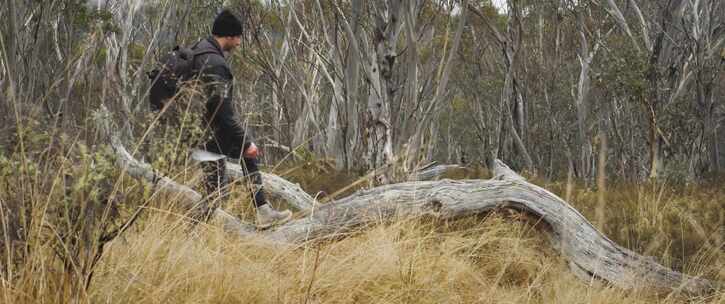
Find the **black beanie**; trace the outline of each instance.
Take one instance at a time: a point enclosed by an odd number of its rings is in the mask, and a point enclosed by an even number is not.
[[[243,34],[242,24],[238,18],[232,13],[229,10],[225,9],[221,11],[214,21],[212,32],[213,35],[221,37],[239,36]]]

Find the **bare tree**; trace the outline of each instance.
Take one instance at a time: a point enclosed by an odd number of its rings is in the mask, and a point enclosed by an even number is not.
[[[521,93],[520,82],[516,76],[516,68],[517,56],[521,56],[520,51],[522,35],[519,6],[516,0],[508,2],[509,11],[510,17],[507,24],[507,36],[502,35],[495,25],[474,6],[469,6],[477,15],[484,20],[487,28],[501,49],[505,66],[505,77],[500,106],[501,111],[499,124],[497,128],[498,148],[496,148],[492,154],[494,159],[502,155],[502,151],[505,147],[507,140],[506,134],[510,134],[514,144],[520,154],[524,160],[524,167],[530,171],[534,171],[533,161],[524,142],[519,133],[524,129],[523,112],[523,101]],[[510,110],[513,106],[514,110]]]
[[[632,7],[641,26],[642,40],[647,53],[648,63],[647,79],[649,92],[644,104],[649,117],[649,177],[655,178],[661,175],[664,169],[664,145],[671,145],[661,123],[663,111],[672,106],[679,100],[690,86],[693,78],[697,78],[697,105],[702,113],[712,105],[707,93],[708,79],[714,79],[719,72],[705,71],[706,67],[716,62],[712,60],[723,40],[722,31],[716,30],[723,27],[719,12],[723,12],[721,1],[695,1],[670,0],[660,3],[648,3],[647,9],[651,10],[651,18],[647,18],[637,1],[630,0],[628,4]],[[699,115],[703,130],[691,149],[708,155],[708,151],[713,151],[712,132],[705,132],[705,125],[713,125],[706,115]],[[638,41],[629,29],[629,25],[615,1],[611,0],[608,3],[608,12],[613,15],[620,26],[641,50]],[[692,176],[695,163],[701,163],[699,155],[696,160],[691,152],[690,172]],[[681,39],[687,39],[687,46],[680,43]]]
[[[423,145],[423,138],[425,130],[430,130],[431,143],[437,141],[438,133],[438,126],[434,118],[439,110],[444,99],[447,95],[449,78],[461,43],[462,36],[467,20],[468,6],[466,0],[461,5],[461,12],[457,17],[458,21],[453,35],[453,41],[449,51],[444,49],[444,55],[447,53],[449,56],[442,56],[438,69],[440,73],[434,93],[430,100],[421,104],[424,106],[422,114],[419,119],[408,143],[407,156],[406,156],[408,163],[404,165],[407,171],[411,172],[416,170],[420,161],[419,154],[425,155],[425,163],[432,161],[431,153],[434,149],[432,144]],[[407,85],[417,90],[417,71],[409,67],[407,75]],[[410,27],[408,30],[408,36],[415,37],[413,29],[415,24],[411,17]],[[413,51],[417,52],[417,42],[410,40],[416,38],[409,38],[409,42],[409,46]],[[414,92],[408,92],[408,96],[413,99],[408,102],[417,102]],[[406,12],[412,16],[414,11],[409,10]],[[416,53],[413,58],[413,60],[418,58]]]
[[[688,176],[692,179],[704,171],[716,171],[720,166],[717,143],[717,137],[716,107],[723,102],[716,97],[716,86],[723,78],[723,68],[725,64],[720,56],[719,51],[725,48],[725,5],[720,1],[695,1],[687,4],[685,9],[686,13],[683,22],[685,28],[686,42],[691,55],[694,77],[694,93],[693,104],[698,123],[697,137],[693,144],[688,170]]]

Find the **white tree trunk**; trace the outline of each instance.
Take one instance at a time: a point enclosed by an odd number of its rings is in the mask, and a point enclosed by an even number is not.
[[[617,24],[620,28],[632,41],[634,46],[639,53],[641,50],[626,20],[621,11],[617,5],[614,0],[607,0],[608,7],[606,9],[610,15],[614,18]],[[635,11],[641,16],[639,9],[634,0],[631,0],[632,3],[636,9]],[[652,49],[649,46],[648,49]]]
[[[394,157],[393,153],[390,106],[393,96],[393,70],[398,56],[397,51],[398,38],[402,27],[402,14],[404,6],[400,0],[386,0],[372,5],[377,8],[374,17],[376,21],[372,34],[372,45],[365,43],[365,50],[368,56],[369,64],[368,69],[370,83],[367,107],[365,115],[365,141],[367,145],[366,159],[368,168],[372,170],[378,169],[393,162]],[[376,177],[379,183],[389,183],[390,177],[384,173]]]
[[[287,17],[285,29],[282,39],[282,44],[280,48],[272,50],[273,70],[274,76],[276,80],[276,85],[272,88],[270,97],[272,109],[271,121],[272,127],[272,138],[278,142],[282,142],[282,132],[283,110],[280,98],[284,98],[283,95],[287,86],[286,75],[282,76],[282,71],[287,60],[287,58],[290,52],[289,33],[291,32],[291,25],[292,17],[294,13],[294,9],[290,9]],[[264,32],[265,35],[271,46],[273,43],[267,32]]]
[[[7,89],[7,100],[10,102],[15,102],[16,91],[16,83],[15,79],[17,79],[19,72],[19,67],[17,59],[18,40],[16,35],[17,31],[17,9],[15,0],[4,0],[6,7],[7,5],[8,15],[6,18],[8,35],[8,40],[3,48],[5,55],[3,59],[5,70],[5,74],[7,78],[6,88],[2,86],[2,89]]]
[[[292,144],[293,147],[305,146],[311,142],[313,143],[313,152],[322,152],[325,146],[321,144],[320,127],[318,116],[320,115],[319,106],[319,86],[321,78],[319,71],[322,63],[314,52],[310,50],[308,60],[310,62],[315,62],[307,72],[307,75],[302,75],[304,82],[297,82],[298,87],[301,92],[304,104],[303,111],[295,123],[295,129]],[[309,131],[312,127],[312,132]]]
[[[589,102],[588,100],[591,82],[589,73],[592,62],[598,51],[601,39],[599,36],[593,47],[590,50],[590,44],[586,35],[585,23],[583,14],[577,14],[577,23],[580,42],[580,48],[578,54],[578,60],[580,64],[580,72],[577,87],[575,102],[577,122],[577,144],[579,151],[577,162],[577,172],[579,177],[589,180],[592,176],[594,170],[593,161],[593,148],[588,136],[587,128],[589,109]]]
[[[433,151],[431,145],[422,145],[424,132],[431,128],[430,132],[436,136],[438,132],[437,126],[433,126],[433,120],[432,116],[437,110],[442,99],[448,95],[447,87],[451,72],[459,47],[461,43],[461,39],[466,22],[467,8],[466,2],[464,1],[462,10],[459,16],[452,46],[450,50],[443,50],[449,53],[448,57],[443,57],[439,66],[440,76],[436,87],[435,94],[428,104],[417,124],[415,131],[408,142],[407,156],[407,162],[404,168],[409,171],[413,171],[420,161],[419,153],[424,153],[428,159]],[[409,77],[417,77],[417,72],[409,71]],[[437,139],[431,137],[430,142],[435,143]],[[412,79],[415,81],[407,80],[417,85],[417,79]],[[409,36],[413,32],[409,29]],[[415,91],[417,95],[417,87]]]
[[[513,141],[524,160],[526,169],[532,172],[534,171],[533,161],[521,137],[517,132],[510,105],[518,101],[518,94],[514,95],[514,91],[516,84],[515,69],[521,33],[519,18],[519,13],[509,2],[510,18],[507,27],[508,36],[503,36],[494,24],[481,12],[473,5],[467,7],[482,20],[501,49],[504,55],[504,63],[506,76],[500,102],[501,115],[496,128],[497,138],[496,147],[493,152],[493,158],[497,158],[505,153],[506,144],[505,131],[509,129]]]

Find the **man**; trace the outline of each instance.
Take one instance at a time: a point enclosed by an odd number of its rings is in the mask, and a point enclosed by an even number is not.
[[[203,203],[202,210],[203,216],[207,219],[221,203],[223,197],[227,195],[229,183],[225,177],[225,158],[242,159],[246,175],[251,180],[253,191],[252,196],[257,212],[257,224],[260,229],[288,221],[291,217],[291,212],[287,210],[280,212],[271,208],[266,199],[262,186],[262,179],[258,169],[258,149],[249,134],[240,123],[233,105],[233,75],[225,59],[225,52],[229,53],[240,46],[243,31],[242,24],[229,10],[223,10],[214,21],[212,29],[212,36],[200,41],[193,49],[197,55],[194,64],[204,88],[206,103],[205,126],[211,129],[212,139],[205,144],[205,151],[196,150],[191,156],[201,162],[207,177],[205,187],[209,198]]]

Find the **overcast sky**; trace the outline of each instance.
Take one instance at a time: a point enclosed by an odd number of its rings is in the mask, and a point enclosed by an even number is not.
[[[492,3],[497,7],[501,9],[502,8],[504,8],[505,10],[506,4],[506,0],[492,0]]]
[[[504,14],[507,10],[507,0],[491,0],[492,4],[496,7],[498,8],[499,13]],[[457,3],[452,12],[455,16],[456,15],[458,14],[460,10]]]

